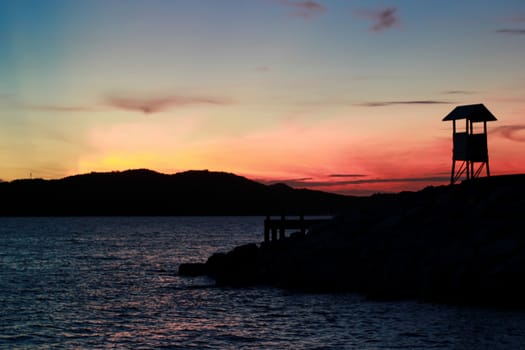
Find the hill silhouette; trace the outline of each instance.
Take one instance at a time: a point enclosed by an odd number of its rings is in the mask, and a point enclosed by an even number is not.
[[[302,213],[306,215],[331,215],[359,198],[303,189],[294,189],[284,184],[265,185],[231,173],[194,170],[168,175],[145,169],[133,170],[85,174],[72,176],[56,180],[26,179],[0,183],[0,215],[48,216],[61,215],[264,215],[297,214]]]

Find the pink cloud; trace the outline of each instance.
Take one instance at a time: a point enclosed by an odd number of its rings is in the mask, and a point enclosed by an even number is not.
[[[363,10],[359,10],[356,12],[358,16],[368,19],[373,21],[369,31],[378,32],[383,31],[391,28],[395,26],[399,23],[399,19],[396,13],[397,8],[393,7],[386,8],[377,10],[371,10],[367,9]]]
[[[116,96],[115,95],[106,97],[106,103],[115,108],[127,110],[138,111],[147,114],[151,114],[165,111],[171,108],[183,106],[208,104],[213,105],[224,105],[231,104],[230,100],[224,98],[220,98],[204,96],[195,96],[173,95],[149,98],[140,98],[124,96]]]

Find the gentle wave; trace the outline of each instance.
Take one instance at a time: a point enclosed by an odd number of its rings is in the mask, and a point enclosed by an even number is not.
[[[265,287],[236,289],[216,287],[209,278],[182,278],[175,273],[180,263],[203,261],[214,252],[228,250],[237,245],[261,241],[263,217],[105,217],[101,218],[0,218],[0,349],[110,348],[171,349],[388,349],[399,348],[422,349],[520,349],[525,343],[525,315],[519,312],[428,304],[409,301],[399,302],[372,302],[352,294],[308,294]]]

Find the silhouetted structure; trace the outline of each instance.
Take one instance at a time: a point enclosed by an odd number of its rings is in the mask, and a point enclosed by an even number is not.
[[[478,177],[485,167],[487,176],[490,176],[487,140],[487,121],[497,121],[495,116],[482,104],[467,105],[458,106],[445,117],[442,121],[453,121],[453,153],[451,177],[451,184],[454,184],[465,172],[467,180],[473,178]],[[465,129],[458,130],[455,121],[465,119]],[[462,162],[458,169],[456,169],[456,161]],[[479,123],[483,123],[482,128],[478,127]],[[475,163],[480,163],[476,170]]]
[[[300,234],[303,235],[305,234],[307,229],[315,225],[330,221],[330,219],[305,219],[304,215],[300,215],[298,219],[293,219],[287,218],[283,215],[277,219],[272,219],[268,214],[264,222],[264,242],[267,243],[273,242],[285,239],[285,231],[288,229],[300,230]],[[279,236],[276,235],[279,230]]]

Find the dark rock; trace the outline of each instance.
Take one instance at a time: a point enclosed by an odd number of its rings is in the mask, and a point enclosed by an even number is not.
[[[330,222],[311,230],[305,235],[297,235],[280,241],[263,244],[259,248],[254,244],[239,247],[226,254],[215,254],[207,261],[208,272],[219,284],[240,285],[263,283],[288,288],[299,288],[311,291],[344,291],[361,293],[374,299],[418,299],[438,302],[502,306],[517,308],[525,308],[525,288],[521,282],[525,272],[525,236],[520,232],[525,223],[525,176],[497,177],[466,182],[459,185],[425,189],[419,192],[406,192],[390,195],[375,195],[364,199],[355,210],[350,208]]]
[[[258,282],[259,278],[257,270],[258,253],[259,249],[256,244],[249,244],[237,247],[228,253],[217,253],[211,256],[206,263],[209,275],[215,279],[218,285],[250,285]]]

